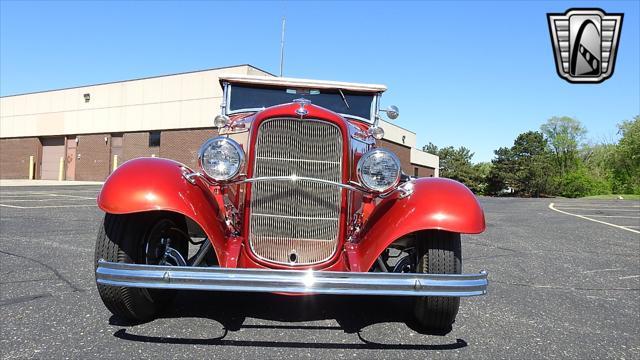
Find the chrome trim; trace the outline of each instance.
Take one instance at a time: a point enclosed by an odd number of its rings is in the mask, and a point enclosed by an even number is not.
[[[201,173],[197,172],[188,172],[183,170],[183,176],[186,180],[192,184],[196,185],[196,178],[201,177],[199,178],[207,179]]]
[[[282,292],[308,294],[409,296],[441,296],[464,297],[482,295],[486,294],[488,285],[487,272],[482,271],[478,274],[434,274],[367,272],[347,272],[251,269],[208,267],[188,267],[149,265],[107,262],[101,259],[96,269],[96,280],[98,284],[114,286],[187,290],[231,291],[252,292]]]
[[[321,183],[335,186],[349,190],[359,192],[366,193],[370,192],[363,187],[361,188],[347,184],[345,184],[328,180],[314,178],[304,177],[300,177],[293,175],[291,176],[262,177],[254,178],[249,178],[232,182],[233,184],[240,183],[251,183],[267,181],[290,181],[294,182],[299,181],[305,181]]]
[[[335,186],[351,191],[369,194],[371,190],[358,183],[352,182],[350,183],[354,185],[340,183],[326,180],[306,177],[290,176],[281,176],[277,177],[266,177],[250,178],[231,180],[223,183],[226,185],[234,185],[246,183],[252,183],[268,181],[302,181],[317,182]],[[187,173],[185,171],[182,176],[191,183],[196,184],[195,178],[201,178],[209,185],[220,185],[220,182],[213,181],[203,174],[198,172]],[[406,196],[402,196],[399,198],[404,198],[412,193],[412,189],[404,189],[400,187],[397,188],[385,193],[377,193],[379,197],[387,197],[395,191],[400,191]],[[241,174],[236,177],[244,176]]]
[[[226,136],[219,136],[214,138],[209,139],[203,143],[198,152],[198,165],[202,170],[204,174],[203,175],[212,180],[223,183],[228,181],[238,176],[244,167],[246,156],[241,146],[234,140]],[[235,172],[228,177],[224,179],[216,179],[210,176],[206,171],[202,163],[204,154],[209,145],[216,141],[220,141],[228,143],[238,152],[240,158],[238,167]]]
[[[260,108],[252,108],[240,109],[226,112],[227,115],[231,115],[239,113],[255,112],[259,112],[265,110],[265,106]],[[336,113],[339,115],[343,117],[344,118],[348,118],[361,121],[366,123],[369,124],[373,124],[373,121],[370,119],[360,117],[355,115],[343,113]],[[328,109],[329,111],[333,111],[334,110]]]
[[[393,189],[397,186],[400,181],[401,173],[401,165],[400,161],[397,156],[392,152],[383,148],[376,148],[369,151],[363,155],[360,159],[357,164],[356,170],[358,178],[361,184],[372,192],[380,194],[381,193],[385,193]],[[362,179],[362,165],[368,158],[372,156],[377,153],[385,153],[390,155],[392,159],[396,164],[398,168],[398,172],[395,180],[388,187],[381,190],[373,189],[369,188],[366,184]]]
[[[307,115],[308,111],[305,107],[306,105],[311,104],[311,101],[307,99],[303,98],[297,98],[299,99],[294,99],[293,102],[298,104],[299,108],[295,110],[296,114],[300,116],[301,118]]]
[[[260,124],[253,151],[255,157],[253,175],[259,177],[272,177],[270,182],[247,181],[254,184],[251,189],[248,238],[249,248],[256,257],[267,262],[298,266],[317,264],[328,260],[336,253],[341,225],[340,204],[343,186],[335,186],[343,181],[344,135],[339,127],[329,122],[318,119],[297,119],[290,117],[280,117],[267,120]],[[297,103],[302,107],[308,100],[298,98]],[[283,182],[278,179],[289,180]]]
[[[223,81],[223,93],[221,105],[221,113],[224,115],[229,115],[227,111],[229,103],[231,86],[230,85],[227,81]]]

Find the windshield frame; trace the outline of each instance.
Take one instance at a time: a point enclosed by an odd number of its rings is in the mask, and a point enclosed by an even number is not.
[[[251,112],[258,112],[266,109],[266,107],[254,108],[247,108],[232,110],[230,110],[231,96],[234,83],[224,82],[223,85],[223,102],[221,106],[222,108],[223,114],[228,115]],[[372,97],[370,113],[370,118],[365,118],[355,115],[344,113],[337,113],[343,117],[358,120],[370,124],[374,124],[378,111],[380,97],[381,93],[377,92],[371,92]],[[288,89],[285,87],[275,86],[275,88]],[[239,83],[241,85],[250,86],[253,84],[247,84]],[[262,88],[265,86],[254,86],[257,88]],[[313,103],[313,99],[309,99],[312,105]],[[307,89],[316,90],[310,87]],[[341,88],[337,88],[334,90],[338,90]],[[302,94],[301,97],[305,97]]]

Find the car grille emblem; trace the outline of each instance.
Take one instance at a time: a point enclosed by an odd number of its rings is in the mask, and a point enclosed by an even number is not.
[[[307,99],[301,98],[293,100],[293,102],[299,104],[299,108],[295,110],[296,114],[300,116],[301,118],[307,115],[308,111],[305,107],[306,105],[311,103],[311,101]]]
[[[547,15],[557,71],[559,76],[572,83],[600,83],[612,76],[615,63],[623,17],[623,13],[609,14],[600,9],[570,9],[563,14],[551,13]]]

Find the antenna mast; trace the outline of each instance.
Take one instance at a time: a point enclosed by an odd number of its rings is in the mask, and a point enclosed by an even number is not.
[[[281,42],[280,61],[280,77],[284,76],[283,75],[284,57],[284,51],[285,31],[285,17],[283,17],[282,20]]]

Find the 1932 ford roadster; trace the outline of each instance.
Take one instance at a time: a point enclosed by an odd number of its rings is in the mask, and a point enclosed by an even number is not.
[[[97,287],[104,304],[116,316],[131,320],[151,320],[169,301],[174,290],[200,290],[308,294],[409,296],[415,298],[414,313],[418,324],[426,329],[449,330],[458,312],[460,297],[486,294],[487,273],[461,274],[461,233],[479,233],[485,230],[484,214],[473,193],[456,181],[440,178],[412,178],[403,173],[397,155],[375,145],[384,133],[378,122],[381,111],[394,120],[399,113],[396,107],[379,111],[379,102],[385,86],[263,77],[221,77],[223,90],[222,113],[213,120],[220,135],[205,142],[199,152],[199,169],[191,169],[175,161],[158,158],[139,158],[124,163],[108,178],[98,198],[99,207],[106,213],[98,235],[95,254]]]

